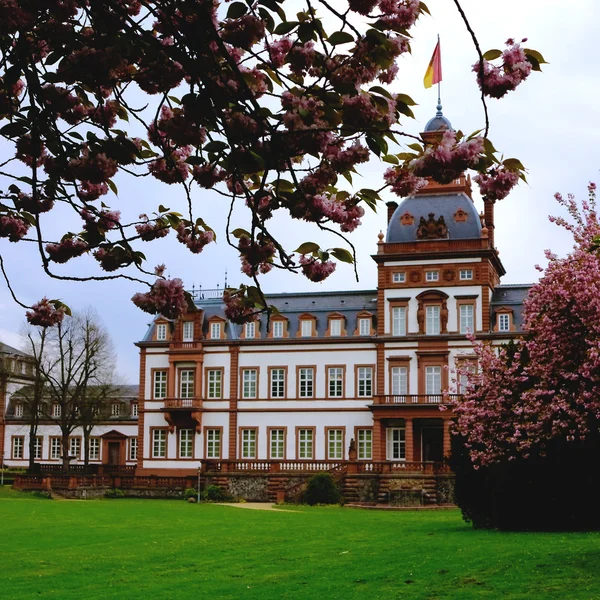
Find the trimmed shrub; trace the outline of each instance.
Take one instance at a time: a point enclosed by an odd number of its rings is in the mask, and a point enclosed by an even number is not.
[[[196,499],[198,494],[197,490],[194,488],[187,488],[184,490],[183,499],[188,501],[191,497],[192,498]]]
[[[219,486],[213,485],[207,485],[202,494],[202,499],[206,501],[215,502],[220,502],[224,501],[228,499],[227,495],[225,494]]]
[[[311,505],[322,504],[336,504],[340,502],[340,493],[331,475],[327,473],[319,473],[311,477],[308,482],[307,488],[303,495],[303,503]]]
[[[114,499],[119,498],[124,498],[126,493],[122,490],[118,488],[113,488],[109,490],[104,493],[105,498],[110,498]]]

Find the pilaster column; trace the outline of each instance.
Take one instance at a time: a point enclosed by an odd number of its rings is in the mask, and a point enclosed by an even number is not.
[[[413,422],[413,418],[405,418],[405,458],[408,463],[414,461],[414,441]]]
[[[443,421],[443,453],[444,457],[448,457],[450,455],[451,447],[451,433],[450,435],[451,419],[446,417]]]
[[[384,461],[386,459],[385,450],[385,432],[383,428],[381,420],[378,418],[374,417],[373,426],[373,461],[376,462]]]

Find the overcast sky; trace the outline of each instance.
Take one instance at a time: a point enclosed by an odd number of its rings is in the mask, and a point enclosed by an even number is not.
[[[588,181],[600,181],[598,99],[600,95],[600,79],[598,75],[600,2],[578,0],[566,4],[563,0],[463,0],[462,4],[483,49],[502,48],[506,38],[528,38],[526,46],[539,50],[550,63],[502,100],[489,100],[490,138],[505,157],[516,156],[527,166],[529,186],[522,184],[507,199],[496,205],[496,244],[507,273],[502,283],[533,283],[539,276],[533,265],[543,264],[546,247],[563,256],[572,246],[569,236],[547,220],[548,215],[562,213],[553,196],[556,191],[585,197]],[[415,108],[416,121],[405,119],[402,125],[407,132],[418,134],[435,111],[436,89],[424,90],[422,80],[439,32],[441,39],[443,72],[442,97],[444,112],[455,128],[467,133],[484,127],[483,113],[472,67],[477,58],[473,44],[451,0],[427,0],[433,17],[423,17],[413,31],[413,54],[400,60],[399,80],[392,86],[392,91],[410,94],[419,105]],[[132,384],[138,381],[138,349],[132,344],[143,337],[151,318],[134,307],[129,298],[137,291],[145,291],[138,283],[112,282],[70,284],[45,278],[34,248],[0,239],[0,249],[17,295],[28,305],[45,296],[62,299],[75,310],[94,305],[112,337],[118,354],[118,371],[121,379]],[[226,270],[230,286],[250,281],[240,273],[237,253],[226,245],[223,234],[200,255],[192,255],[171,236],[143,247],[151,266],[166,262],[170,276],[183,278],[187,288],[201,285],[204,289],[223,285]],[[377,271],[370,255],[376,253],[377,233],[386,227],[386,211],[383,205],[377,215],[369,211],[360,227],[350,238],[358,249],[360,282],[355,281],[350,267],[342,264],[324,284],[311,284],[303,277],[277,271],[262,278],[265,292],[355,289],[375,289]],[[134,219],[141,212],[152,213],[160,202],[174,209],[182,207],[181,193],[173,186],[168,186],[150,178],[132,181],[125,177],[116,177],[120,198],[108,197],[106,202]],[[24,320],[24,311],[13,303],[5,286],[0,281],[0,341],[21,348],[19,330]],[[307,225],[281,218],[275,221],[276,233],[293,247],[308,239],[318,241],[325,247],[340,245],[336,238],[325,239]],[[221,197],[195,190],[196,211],[221,235],[223,231],[227,206]],[[360,187],[380,188],[384,166],[373,160],[361,173]],[[72,261],[60,273],[88,274],[95,260],[85,258]],[[64,232],[60,213],[54,212],[48,231]],[[244,211],[234,213],[234,226],[245,226]],[[476,205],[482,210],[481,198],[476,197]]]

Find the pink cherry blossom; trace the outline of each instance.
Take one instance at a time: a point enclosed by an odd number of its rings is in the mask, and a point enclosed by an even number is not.
[[[321,282],[334,272],[337,264],[332,261],[319,261],[315,258],[311,256],[302,255],[299,260],[302,272],[310,281],[317,282]]]
[[[32,325],[46,328],[47,327],[51,327],[62,322],[66,313],[63,308],[56,308],[45,296],[39,302],[32,305],[31,310],[26,312],[27,321]]]
[[[169,279],[158,279],[147,293],[137,293],[131,298],[134,304],[144,311],[153,314],[160,314],[169,319],[176,319],[187,311],[187,301],[181,278]]]

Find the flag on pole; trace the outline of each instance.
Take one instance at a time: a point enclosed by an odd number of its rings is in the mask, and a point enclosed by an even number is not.
[[[433,85],[440,82],[442,79],[442,73],[441,58],[440,43],[439,38],[437,44],[423,80],[425,88],[429,88]]]

